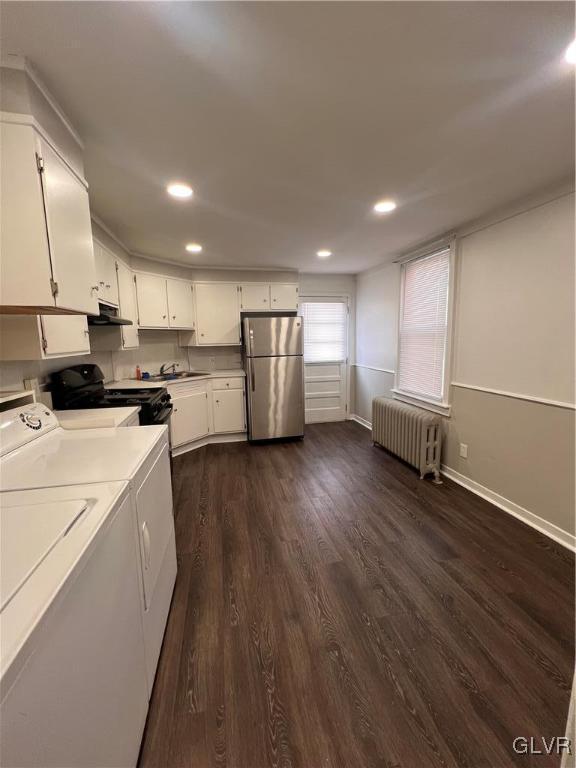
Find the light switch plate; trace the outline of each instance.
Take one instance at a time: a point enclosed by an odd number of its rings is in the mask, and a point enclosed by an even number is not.
[[[460,443],[459,450],[459,454],[461,458],[468,458],[468,445],[463,443]]]

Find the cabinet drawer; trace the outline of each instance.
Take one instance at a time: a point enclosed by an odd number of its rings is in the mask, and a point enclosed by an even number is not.
[[[215,392],[217,390],[238,389],[243,389],[244,383],[244,377],[235,377],[233,378],[216,378],[212,380],[212,388]]]
[[[205,379],[200,381],[185,381],[172,384],[169,384],[167,388],[170,395],[173,399],[177,397],[187,395],[185,394],[200,392],[207,393],[207,380]]]

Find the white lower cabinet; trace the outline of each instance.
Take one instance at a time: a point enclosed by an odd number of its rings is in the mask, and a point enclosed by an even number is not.
[[[87,354],[91,351],[87,320],[86,316],[78,315],[69,315],[31,316],[7,315],[0,318],[0,360],[36,360],[59,357]]]
[[[232,376],[227,378],[216,377],[198,382],[179,382],[168,386],[173,405],[173,410],[170,422],[171,445],[172,449],[187,445],[193,448],[193,443],[211,435],[238,433],[246,432],[244,393],[244,377]]]
[[[213,389],[212,394],[213,424],[215,433],[243,432],[246,428],[244,405],[244,389]]]
[[[179,394],[173,397],[173,410],[170,427],[172,448],[194,441],[209,434],[208,395],[204,387],[202,390]]]

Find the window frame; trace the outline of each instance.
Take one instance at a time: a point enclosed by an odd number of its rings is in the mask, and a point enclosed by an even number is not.
[[[450,392],[451,382],[453,341],[454,327],[454,311],[456,252],[456,239],[438,242],[424,250],[418,251],[400,261],[401,267],[400,292],[397,327],[397,338],[394,383],[392,390],[394,399],[427,409],[445,416],[449,417],[451,412]],[[400,368],[400,344],[401,326],[404,304],[405,267],[408,263],[429,257],[443,250],[448,250],[448,275],[447,308],[446,341],[444,363],[443,390],[443,399],[439,400],[404,390],[399,386]]]
[[[335,303],[342,304],[345,309],[346,322],[345,337],[345,358],[341,361],[332,360],[328,361],[306,361],[303,347],[303,360],[306,365],[323,365],[336,364],[349,366],[350,350],[350,297],[339,292],[339,294],[329,295],[300,296],[299,303],[298,314],[300,314],[302,305],[306,303]]]

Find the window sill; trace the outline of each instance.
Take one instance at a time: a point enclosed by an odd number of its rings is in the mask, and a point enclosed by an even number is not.
[[[448,403],[442,403],[411,394],[406,393],[396,389],[392,389],[394,399],[434,412],[449,418],[451,413],[451,405]]]

